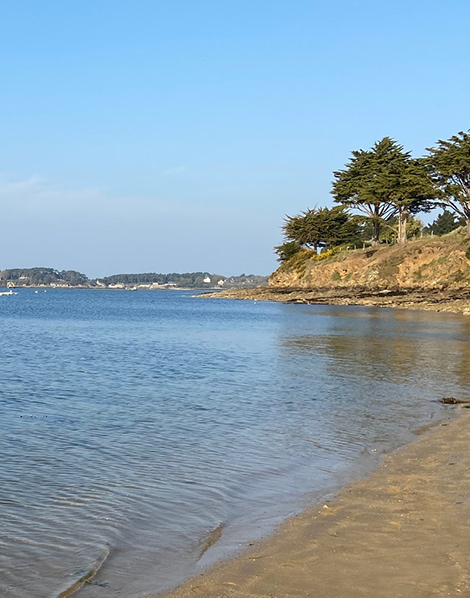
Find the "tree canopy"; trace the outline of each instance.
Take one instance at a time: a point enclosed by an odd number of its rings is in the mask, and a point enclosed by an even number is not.
[[[407,225],[409,215],[430,209],[433,205],[431,200],[436,196],[436,191],[422,161],[412,158],[409,152],[405,152],[403,147],[390,137],[385,137],[380,141],[376,142],[370,150],[357,150],[352,152],[352,157],[343,170],[335,171],[332,193],[336,202],[364,213],[371,221],[373,229],[372,244],[379,243],[380,230],[383,221],[397,214],[399,228],[398,241],[404,243],[407,239]]]
[[[385,137],[366,150],[354,150],[344,168],[333,173],[332,195],[338,206],[333,208],[315,207],[294,216],[287,216],[282,227],[286,241],[275,248],[279,261],[285,261],[303,247],[327,248],[370,241],[374,246],[380,242],[391,242],[406,243],[408,234],[416,235],[423,232],[442,235],[467,222],[467,236],[470,236],[470,130],[456,134],[447,141],[438,140],[436,148],[427,148],[428,156],[416,159],[391,137]],[[436,207],[447,208],[432,224],[424,228],[420,220],[413,217],[422,212],[427,212]]]
[[[301,245],[296,241],[286,241],[279,246],[275,246],[274,249],[275,252],[278,256],[277,260],[282,263],[288,260],[292,257],[301,249]]]
[[[445,208],[441,215],[440,213],[434,221],[425,228],[425,231],[434,235],[441,236],[449,233],[461,226],[465,226],[465,219],[456,217],[455,213],[453,213]]]
[[[345,243],[352,242],[359,237],[360,229],[357,219],[351,218],[345,210],[343,206],[337,206],[330,209],[326,208],[317,208],[309,209],[294,216],[287,216],[284,224],[282,228],[286,237],[289,241],[297,243],[299,247],[305,246],[315,248],[334,247]]]
[[[465,219],[467,227],[467,236],[470,236],[470,129],[466,132],[462,131],[445,141],[439,140],[436,147],[427,148],[429,154],[424,160],[430,171],[433,181],[440,193],[440,200],[443,206],[448,207],[459,216]]]

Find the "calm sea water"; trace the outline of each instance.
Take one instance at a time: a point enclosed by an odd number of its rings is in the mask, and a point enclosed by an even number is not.
[[[260,535],[303,506],[371,468],[384,453],[410,440],[421,426],[447,418],[453,410],[436,402],[443,396],[469,396],[470,319],[458,316],[352,307],[305,306],[199,299],[185,292],[21,291],[14,297],[0,297],[0,410],[0,595],[4,598],[55,598],[100,564],[99,573],[76,596],[89,598],[134,597],[171,587],[203,565]],[[217,536],[222,536],[208,551],[204,551]]]

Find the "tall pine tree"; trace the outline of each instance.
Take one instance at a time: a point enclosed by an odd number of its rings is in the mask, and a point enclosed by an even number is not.
[[[345,169],[334,172],[333,193],[336,202],[358,210],[370,218],[373,228],[372,245],[379,243],[381,223],[392,216],[397,216],[399,229],[398,243],[407,243],[407,228],[409,215],[428,210],[432,207],[432,200],[437,194],[421,160],[414,159],[395,140],[385,136],[381,141],[376,142],[370,150],[353,151],[352,156]]]

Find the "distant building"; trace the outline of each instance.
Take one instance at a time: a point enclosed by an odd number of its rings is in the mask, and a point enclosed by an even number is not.
[[[206,276],[203,280],[204,283],[211,283],[211,278],[208,276]]]

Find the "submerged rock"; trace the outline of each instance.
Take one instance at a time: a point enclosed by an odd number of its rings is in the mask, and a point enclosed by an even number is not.
[[[466,404],[470,403],[470,400],[458,399],[451,397],[441,398],[440,402],[444,404]]]

